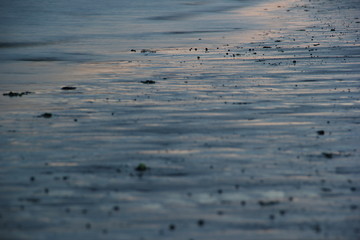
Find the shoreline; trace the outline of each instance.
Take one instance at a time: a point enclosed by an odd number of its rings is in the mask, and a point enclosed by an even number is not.
[[[360,43],[359,38],[360,20],[355,16],[359,7],[351,0],[336,3],[325,0],[294,0],[287,6],[288,0],[237,11],[273,21],[270,29],[257,29],[249,36],[224,36],[223,42],[212,42],[204,37],[194,41],[194,47],[135,49],[126,60],[67,62],[61,65],[64,73],[59,75],[58,61],[29,61],[21,71],[38,73],[26,78],[31,84],[16,75],[13,82],[2,83],[0,128],[1,138],[0,236],[7,240],[54,239],[238,239],[259,240],[270,239],[303,240],[336,239],[355,240],[360,233],[359,201],[360,195],[359,110]],[[43,84],[37,84],[36,79],[40,76],[45,79]]]

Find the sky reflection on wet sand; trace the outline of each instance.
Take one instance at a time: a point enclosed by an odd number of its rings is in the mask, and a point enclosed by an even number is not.
[[[349,0],[335,3],[325,0],[312,1],[298,0],[254,3],[237,1],[162,2],[161,8],[153,2],[128,1],[127,9],[119,8],[121,1],[108,1],[108,5],[96,3],[97,8],[80,4],[81,0],[72,2],[80,8],[63,8],[63,2],[51,2],[61,10],[44,8],[41,14],[32,19],[33,29],[45,31],[31,37],[22,18],[15,19],[6,12],[1,18],[10,19],[22,38],[9,45],[15,35],[1,36],[0,85],[3,93],[29,91],[33,93],[19,97],[0,96],[0,158],[2,164],[0,194],[0,235],[15,239],[82,239],[236,239],[260,240],[269,239],[357,239],[359,231],[359,115],[359,81],[360,67],[358,23],[356,1]],[[58,17],[44,24],[36,25],[54,14]],[[145,171],[136,168],[142,163],[148,167]],[[346,14],[338,10],[336,4],[341,4]],[[1,29],[10,31],[3,23]],[[50,117],[44,117],[43,113],[51,113]],[[77,88],[64,90],[64,86]]]

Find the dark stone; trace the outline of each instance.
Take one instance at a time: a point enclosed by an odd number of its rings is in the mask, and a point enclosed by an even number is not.
[[[66,86],[61,88],[63,90],[75,90],[76,88],[77,87]]]
[[[317,131],[317,134],[320,135],[324,135],[325,133],[325,131],[324,130],[321,130]]]
[[[280,203],[279,201],[259,201],[258,204],[263,207],[267,206],[271,206],[276,205]]]
[[[52,113],[44,113],[38,116],[40,118],[51,118],[52,117]]]
[[[173,224],[170,224],[169,226],[169,230],[174,231],[176,228],[177,227]]]
[[[152,80],[147,80],[145,81],[141,81],[141,83],[146,84],[155,84],[156,82]]]
[[[198,226],[202,227],[205,223],[206,222],[202,219],[199,219],[197,223],[198,225]]]
[[[322,155],[323,156],[326,158],[330,159],[333,158],[333,153],[331,153],[323,152]]]
[[[286,214],[286,210],[281,210],[279,211],[280,215],[285,215]]]

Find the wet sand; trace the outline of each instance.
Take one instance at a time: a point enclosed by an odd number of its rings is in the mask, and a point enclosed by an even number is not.
[[[2,76],[18,71],[11,81],[1,82],[0,145],[0,239],[125,239],[195,239],[217,240],[234,239],[257,240],[270,239],[303,240],[336,239],[357,240],[360,235],[360,155],[359,151],[360,133],[360,52],[359,33],[360,25],[358,1],[302,0],[273,2],[236,10],[239,14],[268,24],[244,32],[224,34],[218,39],[216,33],[200,35],[189,45],[159,48],[129,48],[122,60],[102,61],[85,61],[78,65],[64,64],[62,74],[52,74],[58,59],[40,58],[22,59],[24,69],[18,69],[13,62],[2,66]],[[40,86],[35,77],[27,76],[27,81],[22,81],[21,73],[31,69],[47,77]]]

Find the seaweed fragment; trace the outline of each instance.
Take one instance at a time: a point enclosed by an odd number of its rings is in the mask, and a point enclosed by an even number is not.
[[[22,92],[13,92],[11,91],[7,93],[3,93],[3,96],[16,97],[22,97],[24,95],[28,95],[33,93],[28,91]]]
[[[148,168],[144,163],[141,163],[134,169],[139,172],[144,172],[148,170],[149,170],[149,166]]]

